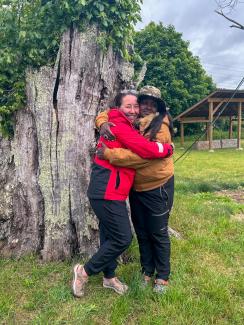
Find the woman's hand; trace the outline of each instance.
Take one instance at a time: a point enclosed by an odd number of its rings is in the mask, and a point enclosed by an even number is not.
[[[96,154],[98,158],[102,160],[106,160],[104,156],[105,149],[108,147],[103,143],[101,143],[101,146],[97,149]]]
[[[106,140],[110,140],[111,141],[115,140],[115,137],[110,128],[111,126],[115,126],[115,124],[110,122],[106,122],[102,124],[100,128],[100,135],[104,137]]]

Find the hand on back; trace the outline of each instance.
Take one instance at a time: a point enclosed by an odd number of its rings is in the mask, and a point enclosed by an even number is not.
[[[98,147],[96,153],[97,157],[102,160],[106,160],[104,156],[105,150],[107,147],[104,143],[101,143],[101,146]]]
[[[110,122],[106,122],[102,124],[100,128],[100,135],[106,139],[106,140],[110,140],[111,141],[115,140],[115,137],[110,128],[111,126],[115,126],[115,124]]]

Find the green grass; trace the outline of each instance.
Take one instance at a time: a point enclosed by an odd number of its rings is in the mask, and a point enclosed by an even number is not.
[[[127,252],[130,262],[118,267],[118,275],[130,285],[130,292],[122,297],[101,287],[102,275],[91,278],[87,287],[85,299],[74,299],[70,291],[71,269],[74,262],[43,263],[33,256],[26,257],[19,260],[4,259],[0,260],[0,324],[103,324],[177,325],[234,324],[243,324],[244,314],[244,248],[244,223],[232,220],[232,215],[244,212],[244,206],[226,197],[216,195],[215,191],[225,189],[241,189],[244,185],[244,152],[233,150],[217,150],[213,153],[193,151],[184,161],[177,163],[175,167],[176,181],[175,203],[170,223],[171,227],[180,232],[184,236],[182,240],[172,239],[172,272],[170,288],[165,296],[154,295],[150,287],[144,291],[140,289],[139,257],[137,244],[135,240]],[[176,149],[176,156],[182,152]]]

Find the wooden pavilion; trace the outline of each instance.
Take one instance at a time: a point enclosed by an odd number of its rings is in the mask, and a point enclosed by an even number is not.
[[[207,130],[206,138],[209,144],[208,146],[210,151],[213,151],[213,125],[212,123],[226,103],[232,96],[235,90],[225,89],[218,89],[197,103],[174,118],[174,121],[180,121],[181,146],[184,147],[184,124],[189,123],[205,123]],[[220,116],[220,118],[229,118],[229,139],[232,139],[233,135],[233,122],[234,118],[237,118],[238,127],[237,128],[237,149],[242,150],[241,145],[241,132],[242,114],[244,111],[244,90],[240,90],[236,92],[236,93]]]

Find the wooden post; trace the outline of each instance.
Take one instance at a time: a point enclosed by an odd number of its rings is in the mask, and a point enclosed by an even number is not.
[[[229,139],[232,139],[233,137],[233,118],[234,117],[230,116],[229,121]]]
[[[211,152],[215,151],[213,149],[213,123],[212,125],[213,119],[213,102],[210,102],[209,105],[209,151]]]
[[[180,122],[180,127],[181,141],[181,147],[183,150],[184,146],[184,123],[182,122]]]
[[[209,141],[209,123],[206,123],[206,141]]]
[[[244,150],[241,147],[241,132],[242,116],[242,103],[240,102],[238,106],[238,126],[237,141],[237,150]]]

